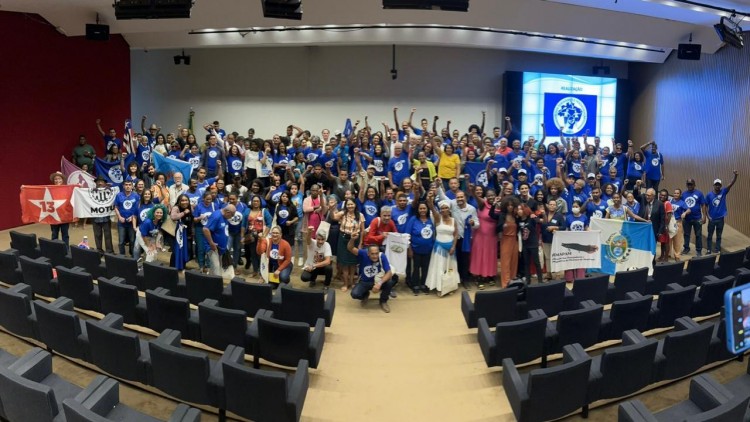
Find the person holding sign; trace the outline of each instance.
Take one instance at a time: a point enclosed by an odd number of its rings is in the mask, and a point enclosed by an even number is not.
[[[315,286],[317,276],[322,274],[325,276],[324,289],[327,292],[331,282],[333,274],[333,269],[331,263],[332,252],[330,244],[326,240],[328,233],[321,230],[316,233],[315,241],[311,241],[307,236],[306,241],[308,250],[307,257],[301,276],[302,282],[309,282],[311,287]],[[308,230],[312,230],[311,226]]]
[[[280,283],[288,284],[293,266],[291,247],[287,241],[282,238],[282,232],[280,226],[274,226],[270,232],[270,239],[262,238],[258,239],[256,252],[260,255],[265,254],[268,259],[268,282],[277,288]]]

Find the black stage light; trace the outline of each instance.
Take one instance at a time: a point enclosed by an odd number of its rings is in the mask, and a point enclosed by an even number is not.
[[[158,19],[181,18],[189,18],[194,0],[115,0],[114,6],[115,10],[115,15],[118,20],[135,19]]]
[[[302,0],[261,0],[264,17],[269,18],[273,18],[295,20],[302,20]]]
[[[384,9],[401,9],[424,10],[462,11],[467,13],[469,5],[469,0],[383,0],[382,3]]]
[[[742,28],[730,18],[722,17],[719,23],[714,26],[718,36],[723,43],[727,44],[739,49],[743,48],[744,44],[742,32],[743,32]]]

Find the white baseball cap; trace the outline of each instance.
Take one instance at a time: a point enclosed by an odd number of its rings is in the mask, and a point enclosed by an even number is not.
[[[524,169],[520,169],[519,171],[518,169],[518,174],[527,174],[527,171]]]
[[[596,178],[595,174],[593,173],[588,173],[587,176],[587,178]]]
[[[713,183],[715,185],[717,184],[722,185],[722,183],[721,179],[715,179]]]
[[[500,167],[502,168],[499,168],[498,172],[503,173],[503,172],[507,173],[507,169],[504,167]]]

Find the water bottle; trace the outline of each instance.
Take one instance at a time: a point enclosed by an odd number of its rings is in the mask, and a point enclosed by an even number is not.
[[[90,249],[88,238],[87,236],[83,236],[83,237],[82,241],[78,244],[78,247],[84,249]]]

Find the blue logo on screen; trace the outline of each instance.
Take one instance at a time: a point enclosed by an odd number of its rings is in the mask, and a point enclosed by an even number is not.
[[[556,128],[548,132],[553,136],[558,135],[561,127],[563,136],[575,136],[583,133],[588,129],[592,135],[597,133],[596,122],[597,96],[593,95],[572,94],[562,93],[545,93],[545,121],[548,127]]]

